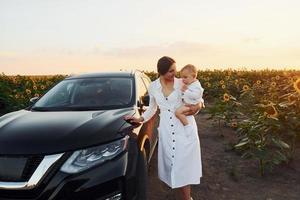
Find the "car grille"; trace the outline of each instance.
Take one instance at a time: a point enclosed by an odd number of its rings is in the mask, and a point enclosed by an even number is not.
[[[21,157],[14,157],[0,156],[0,182],[23,182],[28,181],[36,169],[43,159],[43,156],[39,156]]]

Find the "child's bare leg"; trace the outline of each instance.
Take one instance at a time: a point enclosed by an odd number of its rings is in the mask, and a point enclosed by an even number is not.
[[[184,126],[188,125],[188,121],[185,114],[184,113],[190,110],[190,108],[186,106],[182,106],[178,108],[175,113],[176,116],[181,122]]]

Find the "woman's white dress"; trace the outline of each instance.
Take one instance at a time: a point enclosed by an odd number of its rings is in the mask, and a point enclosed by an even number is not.
[[[159,78],[150,84],[148,92],[150,96],[150,101],[149,106],[142,116],[146,122],[154,115],[158,106],[160,110],[160,121],[158,130],[159,134],[158,151],[158,174],[160,179],[172,188],[176,188],[192,184],[199,184],[202,173],[202,168],[200,146],[197,127],[194,116],[187,116],[189,123],[189,128],[183,126],[183,125],[175,115],[176,108],[180,107],[182,104],[181,93],[180,89],[182,83],[180,79],[175,78],[174,83],[174,91],[167,97],[163,96],[162,87]]]

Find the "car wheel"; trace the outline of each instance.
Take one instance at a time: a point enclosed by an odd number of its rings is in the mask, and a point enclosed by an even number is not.
[[[143,150],[139,152],[139,156],[137,166],[137,188],[138,200],[147,200],[148,184],[148,170],[147,157],[145,149],[143,149]]]

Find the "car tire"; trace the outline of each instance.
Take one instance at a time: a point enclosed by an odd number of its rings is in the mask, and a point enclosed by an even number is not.
[[[143,150],[139,152],[139,156],[137,166],[137,192],[138,200],[147,200],[148,190],[148,170],[147,157],[145,149],[143,149]]]

